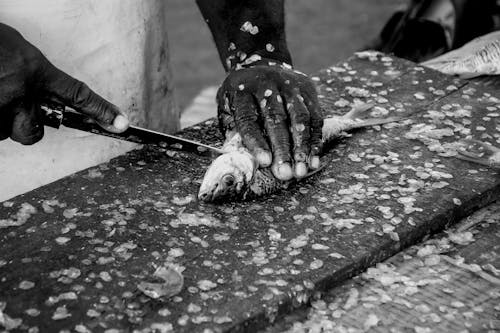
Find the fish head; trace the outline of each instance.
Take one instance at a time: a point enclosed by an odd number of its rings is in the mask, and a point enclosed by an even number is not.
[[[209,202],[225,199],[234,199],[243,196],[248,189],[252,182],[256,171],[258,167],[258,163],[252,154],[245,149],[240,149],[223,154],[219,156],[211,163],[204,176],[198,195],[199,200]]]

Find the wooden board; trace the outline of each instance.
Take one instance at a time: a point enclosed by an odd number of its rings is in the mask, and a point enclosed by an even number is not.
[[[210,162],[207,158],[150,147],[130,153],[98,167],[77,174],[14,199],[0,207],[0,218],[6,218],[17,213],[24,202],[38,210],[22,226],[0,229],[0,302],[6,302],[4,312],[12,318],[20,318],[24,329],[36,326],[42,332],[88,328],[91,332],[151,331],[170,328],[177,332],[253,332],[308,301],[311,295],[331,288],[357,273],[450,224],[492,201],[500,192],[497,172],[430,151],[420,140],[414,139],[416,124],[430,124],[442,106],[457,104],[454,108],[472,107],[470,117],[454,118],[457,123],[467,119],[476,127],[481,126],[491,137],[490,141],[499,136],[494,117],[484,121],[486,107],[497,108],[498,101],[485,95],[481,89],[471,92],[466,83],[391,57],[363,54],[322,72],[316,77],[326,115],[344,113],[355,96],[362,101],[375,101],[390,113],[411,115],[411,119],[399,124],[355,132],[352,137],[338,140],[324,158],[330,162],[321,174],[274,195],[256,201],[208,205],[194,201],[202,174]],[[184,289],[176,297],[154,300],[137,290],[138,283],[150,279],[155,269],[167,262],[184,266]],[[220,142],[214,122],[186,130],[183,135],[207,142]],[[77,299],[52,302],[56,296],[73,291]],[[465,135],[456,132],[453,137],[444,137],[441,142],[454,141]],[[64,319],[52,320],[56,311],[72,315]],[[452,126],[437,122],[437,129]]]
[[[441,332],[445,333],[466,332],[497,332],[500,328],[500,202],[497,201],[462,220],[457,227],[399,253],[384,262],[324,294],[321,300],[313,301],[311,309],[298,311],[278,321],[270,327],[266,328],[265,332],[363,332]]]

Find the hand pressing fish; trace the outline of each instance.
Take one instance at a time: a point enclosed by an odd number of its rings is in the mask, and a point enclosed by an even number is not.
[[[206,202],[211,202],[223,199],[246,199],[266,195],[288,187],[294,180],[284,181],[276,179],[269,168],[260,169],[258,162],[250,152],[243,146],[241,137],[236,131],[227,135],[226,141],[222,149],[226,152],[214,160],[205,173],[198,195],[199,199]],[[372,104],[364,104],[352,108],[348,113],[342,116],[335,116],[324,120],[324,125],[322,130],[323,142],[327,143],[340,136],[343,132],[358,128],[380,125],[405,119],[397,116],[385,118],[366,118],[373,106]],[[318,172],[321,168],[308,174],[304,178],[308,177]]]
[[[496,75],[500,74],[500,31],[496,31],[473,40],[462,47],[420,64],[450,75],[457,75],[464,79],[468,79],[484,75]]]
[[[464,140],[460,142],[463,144],[463,149],[457,150],[457,158],[471,162],[487,166],[496,169],[500,169],[500,148],[485,143],[481,141],[475,140]]]

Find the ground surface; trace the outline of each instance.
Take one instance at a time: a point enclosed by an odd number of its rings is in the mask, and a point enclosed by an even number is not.
[[[381,55],[365,53],[323,71],[313,79],[319,84],[323,106],[329,115],[344,113],[355,99],[376,102],[378,117],[389,114],[410,116],[405,121],[375,129],[358,131],[350,138],[341,141],[325,155],[328,165],[321,174],[276,195],[250,202],[231,202],[215,205],[200,204],[194,197],[209,159],[153,147],[132,152],[97,168],[87,170],[4,203],[0,209],[0,305],[2,325],[24,331],[36,326],[42,333],[73,329],[79,332],[168,331],[172,328],[179,332],[253,332],[308,301],[312,295],[336,286],[364,269],[397,253],[400,249],[416,243],[424,236],[439,231],[494,200],[500,194],[500,182],[495,171],[453,158],[454,143],[468,134],[492,142],[500,137],[495,121],[500,115],[497,91],[454,79],[404,61]],[[215,125],[206,124],[186,131],[184,135],[220,144]],[[162,284],[161,272],[174,268],[184,279],[181,290]],[[144,283],[160,285],[158,293],[145,292]]]
[[[346,58],[372,38],[377,35],[385,22],[399,5],[407,3],[403,0],[359,0],[355,1],[347,0],[332,1],[328,0],[286,0],[287,12],[287,36],[296,67],[307,73],[311,73]],[[177,94],[177,98],[182,110],[204,87],[218,85],[223,79],[224,73],[209,31],[201,17],[193,0],[167,0],[169,10],[168,14],[169,36],[174,77]]]
[[[300,311],[281,320],[269,328],[265,332],[286,332],[290,333],[319,332],[406,332],[410,333],[496,332],[500,330],[500,202],[496,202],[464,219],[445,233],[402,252],[342,285],[327,292],[320,300],[312,302],[312,309]]]

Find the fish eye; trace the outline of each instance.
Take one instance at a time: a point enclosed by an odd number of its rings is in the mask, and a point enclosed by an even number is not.
[[[230,187],[234,186],[235,182],[235,179],[233,175],[228,174],[228,175],[223,176],[222,181],[225,186]]]

